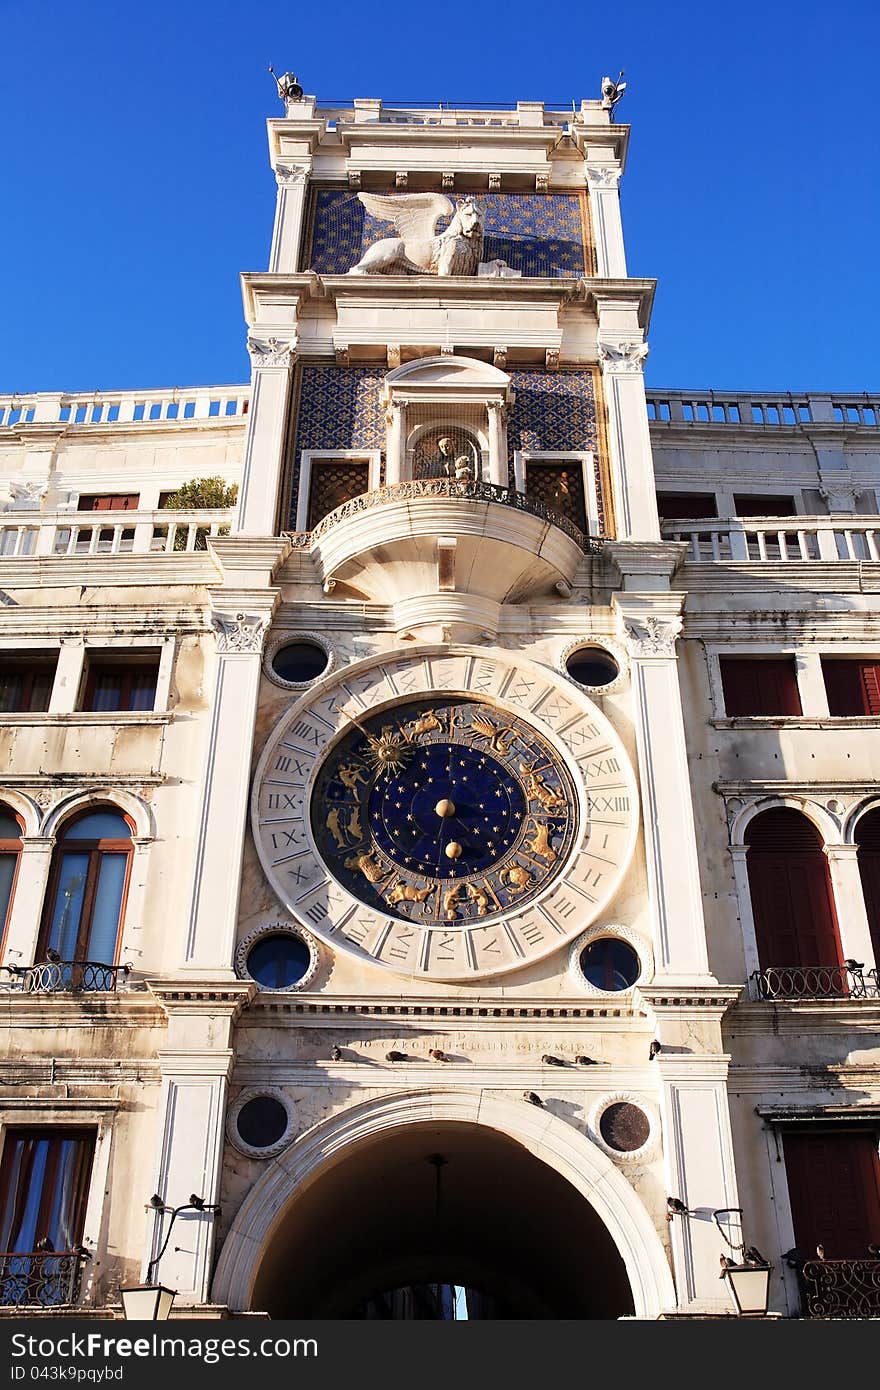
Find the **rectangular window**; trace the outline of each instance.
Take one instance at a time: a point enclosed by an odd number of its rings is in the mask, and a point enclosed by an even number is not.
[[[80,708],[85,711],[116,711],[123,712],[154,710],[159,664],[159,652],[126,650],[118,653],[88,653],[84,695]]]
[[[95,1143],[93,1130],[9,1128],[6,1132],[0,1169],[0,1305],[49,1307],[74,1302],[78,1296],[82,1259],[77,1249],[82,1238]]]
[[[739,494],[734,496],[734,506],[736,515],[741,518],[754,517],[790,517],[797,514],[795,499],[788,495]]]
[[[700,519],[717,517],[716,495],[684,492],[657,492],[658,513],[661,520],[676,519]]]
[[[802,711],[793,657],[768,658],[736,657],[720,657],[720,664],[726,714],[730,717],[770,715],[799,715]]]
[[[81,495],[78,502],[78,511],[85,511],[94,510],[98,511],[113,510],[136,510],[139,503],[139,494]]]
[[[369,487],[369,461],[349,459],[322,459],[312,458],[307,517],[307,529],[312,531],[321,519],[349,500],[367,491]]]
[[[0,713],[15,713],[44,712],[48,710],[57,662],[57,654],[35,657],[20,657],[3,653],[0,656]]]
[[[582,464],[577,460],[555,462],[538,459],[528,459],[525,471],[525,490],[526,496],[561,514],[573,523],[579,530],[586,533],[588,528]]]
[[[827,1259],[869,1259],[867,1244],[880,1242],[880,1165],[877,1135],[871,1132],[808,1131],[783,1135],[784,1153],[796,1248],[805,1259],[816,1259],[816,1245],[821,1245]]]
[[[870,661],[848,658],[828,658],[823,656],[820,661],[828,699],[829,711],[832,716],[871,716],[880,717],[880,661]]]

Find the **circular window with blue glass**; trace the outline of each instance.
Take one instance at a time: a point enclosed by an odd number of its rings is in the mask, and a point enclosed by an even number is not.
[[[284,991],[303,990],[312,982],[319,962],[317,943],[304,929],[280,922],[265,925],[252,932],[238,944],[236,951],[236,968],[240,977],[254,980],[264,991]]]
[[[589,992],[604,994],[618,994],[631,989],[648,977],[652,969],[650,947],[627,928],[616,924],[612,926],[590,929],[572,944],[570,967],[577,982]]]

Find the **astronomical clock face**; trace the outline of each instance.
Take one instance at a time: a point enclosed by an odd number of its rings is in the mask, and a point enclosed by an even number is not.
[[[557,750],[528,722],[479,701],[449,698],[403,704],[359,722],[322,763],[310,801],[311,826],[317,848],[336,879],[364,903],[404,920],[429,925],[463,926],[530,902],[547,887],[572,852],[578,821],[578,801],[571,776]]]
[[[446,648],[385,663],[361,663],[323,681],[291,709],[273,733],[258,766],[252,802],[253,829],[262,866],[276,892],[294,916],[332,945],[367,955],[395,971],[442,979],[473,979],[513,970],[564,945],[593,920],[615,891],[631,855],[636,825],[636,797],[631,767],[611,726],[582,693],[543,669]]]

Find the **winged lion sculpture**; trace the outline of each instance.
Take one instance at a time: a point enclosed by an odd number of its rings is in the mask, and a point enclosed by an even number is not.
[[[366,250],[360,261],[347,272],[356,275],[433,274],[440,276],[468,276],[477,274],[483,251],[483,217],[478,207],[469,198],[457,206],[442,194],[426,192],[400,195],[358,194],[359,199],[369,214],[379,220],[393,222],[397,235],[381,239]],[[447,230],[435,236],[435,227],[441,217],[453,215]]]

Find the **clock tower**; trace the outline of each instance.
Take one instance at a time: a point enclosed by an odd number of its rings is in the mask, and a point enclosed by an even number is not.
[[[278,197],[268,270],[241,277],[253,380],[236,528],[211,543],[220,569],[210,600],[219,649],[188,932],[181,964],[177,1057],[181,1075],[211,1050],[185,997],[226,1021],[209,1118],[218,1159],[214,1197],[230,1215],[219,1228],[219,1261],[209,1281],[210,1250],[165,1254],[161,1277],[198,1300],[298,1317],[399,1315],[427,1288],[465,1290],[473,1316],[611,1317],[726,1307],[717,1264],[726,1247],[713,1223],[666,1221],[665,1193],[682,1194],[690,1208],[737,1208],[720,1020],[738,991],[721,988],[709,971],[676,656],[684,596],[675,581],[683,546],[660,540],[643,378],[654,282],[627,274],[618,197],[630,133],[601,96],[565,113],[528,100],[502,111],[387,107],[372,98],[329,110],[288,81],[282,115],[267,124]],[[160,1189],[202,1190],[174,1086],[167,1091]],[[519,1254],[510,1241],[515,1203],[536,1206]]]

